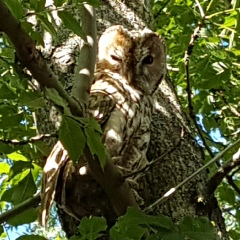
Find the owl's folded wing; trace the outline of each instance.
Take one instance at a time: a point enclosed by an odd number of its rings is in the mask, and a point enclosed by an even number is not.
[[[90,116],[94,117],[98,122],[98,123],[102,125],[107,121],[111,114],[112,110],[113,110],[115,105],[115,101],[110,94],[109,96],[108,93],[103,91],[102,91],[92,90],[89,97],[89,108],[88,108]]]

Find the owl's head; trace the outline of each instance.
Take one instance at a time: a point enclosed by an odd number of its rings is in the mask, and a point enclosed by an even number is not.
[[[132,85],[144,92],[146,94],[151,94],[156,91],[162,79],[166,76],[167,72],[166,61],[166,47],[164,41],[160,35],[149,30],[143,30],[136,35],[136,32],[131,32],[135,35],[134,39],[135,47],[134,45],[132,64],[134,66],[133,70]]]
[[[122,72],[126,71],[126,66],[129,61],[130,57],[130,53],[132,46],[132,40],[129,34],[128,30],[119,25],[118,25],[107,28],[105,31],[101,36],[99,40],[98,47],[98,58],[99,60],[98,65],[101,69],[110,70],[118,73],[122,75],[126,75]]]
[[[155,91],[166,74],[167,70],[166,65],[166,48],[163,39],[157,34],[149,30],[137,31],[129,31],[122,26],[118,25],[109,28],[103,33],[99,40],[99,50],[98,55],[99,59],[98,66],[98,70],[109,70],[120,75],[134,88],[145,94],[151,94]]]

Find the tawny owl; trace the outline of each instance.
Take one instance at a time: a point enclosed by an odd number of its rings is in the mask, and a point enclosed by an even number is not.
[[[109,28],[104,32],[99,41],[99,59],[95,76],[95,82],[92,86],[89,103],[89,110],[94,117],[100,122],[103,128],[103,142],[108,150],[113,162],[119,166],[125,171],[135,171],[147,164],[146,153],[150,138],[150,126],[154,94],[163,78],[166,74],[166,53],[164,41],[159,35],[148,30],[139,32],[135,31],[130,32],[121,26],[114,26]]]
[[[102,35],[99,41],[99,48],[97,68],[95,74],[94,84],[92,85],[89,100],[89,113],[101,124],[103,131],[102,141],[106,147],[113,162],[122,169],[123,175],[139,169],[147,164],[146,153],[150,138],[150,126],[154,94],[166,74],[166,51],[163,39],[155,33],[145,30],[140,32],[136,31],[129,31],[121,26],[114,26],[107,29]],[[109,202],[104,192],[99,185],[90,174],[80,175],[78,169],[73,171],[70,178],[65,170],[61,170],[62,176],[59,168],[66,168],[72,164],[65,164],[68,160],[65,150],[61,150],[62,154],[57,153],[50,154],[57,157],[50,159],[45,165],[44,170],[42,194],[42,207],[40,221],[44,226],[49,212],[49,208],[54,198],[58,202],[65,212],[77,219],[87,215],[109,214],[111,206],[107,206]],[[54,164],[51,168],[51,160]],[[62,146],[55,146],[58,147],[62,149]],[[51,181],[54,182],[51,186]]]

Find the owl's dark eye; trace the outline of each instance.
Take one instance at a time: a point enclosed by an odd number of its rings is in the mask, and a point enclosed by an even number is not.
[[[151,55],[147,55],[142,61],[142,64],[144,64],[148,65],[153,63],[153,57]]]
[[[121,58],[120,58],[115,55],[111,55],[113,54],[110,55],[113,60],[116,61],[121,61]]]

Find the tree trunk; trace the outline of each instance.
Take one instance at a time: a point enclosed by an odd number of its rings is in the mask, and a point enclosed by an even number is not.
[[[191,127],[190,123],[182,109],[170,80],[166,79],[161,84],[157,96],[151,129],[151,140],[147,156],[149,161],[153,161],[167,152],[165,156],[154,164],[147,170],[146,174],[138,179],[139,187],[136,189],[145,202],[141,207],[146,208],[161,197],[164,193],[177,185],[192,174],[204,164],[204,158],[203,151],[196,142],[195,135],[195,130]],[[228,239],[222,217],[215,198],[207,193],[206,184],[208,179],[207,173],[203,171],[196,177],[187,183],[182,187],[169,199],[151,209],[151,213],[155,215],[161,213],[170,217],[177,223],[185,216],[206,216],[215,222],[221,235],[220,239]],[[153,22],[152,20],[149,1],[134,0],[126,1],[105,0],[101,2],[101,6],[97,9],[97,22],[98,32],[100,33],[107,27],[114,25],[122,25],[130,30],[132,29],[137,30],[146,27],[153,28]],[[77,171],[73,171],[71,176],[68,180],[67,188],[68,198],[68,207],[73,209],[78,216],[89,215],[105,215],[108,219],[110,225],[116,217],[106,196],[97,183],[91,176],[87,176],[85,180],[77,175]],[[59,213],[63,228],[69,237],[75,234],[75,228],[79,223],[79,221],[67,214],[63,209],[59,208]],[[88,201],[85,205],[91,206],[91,201],[95,201],[92,205],[91,209],[85,209],[85,212],[79,212],[78,205],[84,202],[78,202],[78,196],[85,194],[86,182],[88,183]],[[70,79],[73,72],[74,60],[70,64],[66,64],[66,67],[61,69],[59,75],[65,77],[63,73],[67,73],[67,79]],[[75,51],[78,44],[78,40],[74,39],[74,44],[71,48],[68,55],[70,60],[74,59],[72,56]],[[72,84],[64,80],[69,90]],[[98,199],[98,203],[97,201],[92,199]]]

